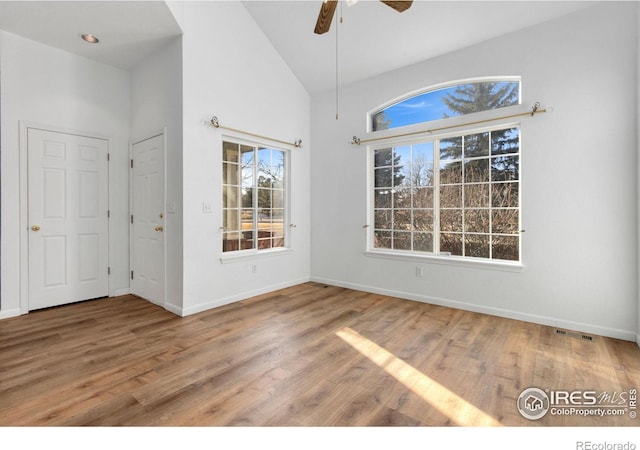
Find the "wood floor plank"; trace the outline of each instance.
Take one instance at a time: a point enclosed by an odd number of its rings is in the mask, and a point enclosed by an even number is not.
[[[305,283],[182,318],[134,296],[96,300],[37,311],[25,316],[0,321],[0,426],[441,426],[464,425],[550,426],[639,426],[640,420],[624,416],[589,417],[548,415],[537,421],[526,420],[516,409],[517,398],[526,387],[538,387],[551,390],[592,390],[612,394],[640,388],[640,350],[637,344],[598,336],[583,340],[572,333],[559,335],[554,328],[316,283]]]

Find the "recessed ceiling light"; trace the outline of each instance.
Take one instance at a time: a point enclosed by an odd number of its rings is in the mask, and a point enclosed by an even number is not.
[[[99,39],[95,36],[91,34],[82,34],[81,37],[83,40],[89,43],[95,44],[99,42]]]

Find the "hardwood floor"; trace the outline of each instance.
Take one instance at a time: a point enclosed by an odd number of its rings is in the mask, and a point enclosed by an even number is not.
[[[534,387],[551,390],[591,390],[613,394],[640,388],[640,348],[634,343],[596,336],[590,341],[557,334],[554,328],[313,283],[307,283],[184,318],[180,318],[152,304],[132,296],[98,300],[44,310],[0,322],[0,426],[118,426],[386,426],[506,425],[511,426],[639,426],[640,420],[629,415],[596,417],[547,415],[535,422],[522,417],[516,407],[517,398],[525,388]]]

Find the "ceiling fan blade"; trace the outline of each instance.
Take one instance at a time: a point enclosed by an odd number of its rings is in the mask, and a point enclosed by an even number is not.
[[[314,33],[318,34],[322,34],[327,32],[330,28],[333,16],[335,12],[338,2],[338,0],[327,0],[323,2],[315,27]]]
[[[399,12],[402,12],[410,8],[413,2],[414,1],[403,1],[383,0],[379,0],[383,3],[394,9]]]

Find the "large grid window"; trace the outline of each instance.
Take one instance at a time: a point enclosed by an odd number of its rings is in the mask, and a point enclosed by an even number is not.
[[[240,144],[224,140],[223,145],[223,252],[229,252],[245,250],[265,250],[286,247],[284,225],[286,212],[285,205],[285,181],[287,154],[284,150]]]
[[[520,261],[520,176],[519,172],[520,150],[520,132],[517,126],[400,145],[373,150],[374,207],[373,211],[374,227],[372,248],[383,251],[418,252],[431,254],[513,261]]]

